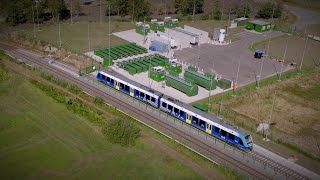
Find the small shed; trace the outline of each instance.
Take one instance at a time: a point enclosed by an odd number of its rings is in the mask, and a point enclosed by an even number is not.
[[[252,21],[248,21],[246,24],[246,29],[250,30],[254,30],[258,32],[262,32],[269,31],[271,28],[271,23],[258,20],[254,20]]]
[[[248,18],[242,17],[240,18],[234,19],[233,22],[238,24],[236,25],[238,26],[243,26],[248,22]]]

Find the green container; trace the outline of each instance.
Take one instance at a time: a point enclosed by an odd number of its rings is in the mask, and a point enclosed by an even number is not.
[[[232,81],[227,79],[221,79],[219,80],[218,81],[218,86],[223,89],[227,89],[231,88],[232,84]]]
[[[112,64],[112,59],[111,58],[109,59],[108,57],[104,57],[103,61],[103,65],[106,66],[111,66]]]
[[[204,74],[199,73],[189,69],[186,69],[184,73],[184,78],[192,79],[196,84],[201,86],[205,88],[205,89],[209,91],[210,90],[216,89],[217,83],[218,83],[217,80],[213,79],[212,77],[216,76],[208,73]]]
[[[180,78],[169,74],[166,74],[166,82],[165,80],[166,85],[170,87],[170,86],[185,93],[188,96],[193,96],[198,94],[198,87],[195,83],[186,81],[186,80]]]
[[[208,108],[200,104],[193,104],[192,106],[198,109],[207,113],[208,113]]]
[[[245,26],[246,28],[246,29],[250,30],[254,30],[258,32],[262,32],[269,31],[271,28],[271,24],[268,22],[266,22],[258,20],[254,20],[252,21],[248,21]]]
[[[149,67],[141,63],[134,61],[132,63],[142,68],[142,72],[144,72],[148,70],[149,68]]]

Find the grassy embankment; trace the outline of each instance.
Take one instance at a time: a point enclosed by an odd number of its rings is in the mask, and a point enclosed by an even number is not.
[[[61,87],[66,86],[71,92],[77,96],[77,102],[73,101],[75,97],[65,92],[36,80],[29,81],[21,76],[6,69],[1,61],[1,69],[0,95],[2,100],[0,104],[1,108],[1,131],[0,135],[1,141],[0,149],[2,159],[0,166],[3,178],[38,178],[52,176],[59,178],[67,178],[71,176],[75,178],[124,178],[128,177],[143,178],[151,178],[155,177],[179,179],[184,178],[200,178],[202,177],[180,161],[167,154],[160,148],[148,143],[145,137],[139,138],[134,146],[124,147],[108,143],[101,132],[101,126],[106,120],[105,111],[110,119],[117,118],[129,118],[114,109],[103,104],[98,98],[93,99],[80,92],[77,88],[44,74],[41,77]],[[234,179],[238,177],[229,168],[218,167],[149,129],[143,126],[139,125],[147,135],[154,135],[178,150],[179,152],[216,172],[223,175],[216,175],[222,178]],[[98,108],[103,108],[103,112],[97,112],[87,107],[86,103],[82,102],[82,98],[97,103]],[[37,75],[40,72],[34,71]]]
[[[59,178],[65,178],[69,177],[80,178],[124,178],[128,177],[145,178],[159,177],[166,178],[185,178],[189,177],[200,178],[200,176],[184,165],[162,152],[151,146],[142,139],[138,140],[136,145],[131,147],[124,147],[108,143],[102,134],[98,131],[96,126],[88,122],[87,117],[82,117],[65,108],[64,104],[59,103],[59,100],[65,101],[65,95],[34,81],[30,82],[21,76],[5,70],[1,63],[1,82],[0,86],[1,98],[1,135],[1,162],[0,168],[2,172],[1,177],[5,179],[10,178],[18,179],[23,178],[38,178],[51,176]],[[94,118],[94,120],[100,120],[100,118]],[[48,95],[54,97],[54,99],[47,96]]]

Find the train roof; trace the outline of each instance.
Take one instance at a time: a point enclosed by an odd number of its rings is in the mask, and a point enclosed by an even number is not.
[[[111,69],[107,69],[105,68],[101,70],[101,71],[114,77],[124,81],[130,84],[146,91],[154,94],[161,97],[162,95],[163,97],[163,93],[157,91],[141,84],[126,77],[121,74],[118,73]]]
[[[244,136],[245,138],[248,134],[249,136],[249,133],[243,129],[237,126],[235,126],[227,122],[216,116],[209,114],[198,109],[188,104],[182,102],[169,96],[165,95],[162,98],[174,103],[174,104],[192,112],[209,120],[227,128]]]

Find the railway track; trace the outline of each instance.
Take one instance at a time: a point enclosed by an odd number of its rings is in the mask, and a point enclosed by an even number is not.
[[[121,99],[104,92],[98,88],[94,87],[91,83],[70,75],[64,71],[55,67],[51,65],[46,61],[32,57],[28,56],[21,52],[15,50],[15,48],[10,46],[6,47],[2,44],[0,44],[0,48],[7,50],[11,56],[31,63],[38,66],[43,69],[50,72],[55,74],[72,83],[78,85],[83,91],[87,92],[92,95],[98,95],[108,102],[108,103],[117,108],[138,118],[151,123],[169,132],[173,135],[181,138],[184,142],[188,142],[189,146],[191,143],[200,152],[207,154],[212,158],[219,159],[220,162],[224,162],[235,167],[256,179],[271,179],[272,176],[260,172],[253,168],[247,165],[246,163],[232,158],[222,151],[218,151],[207,144],[199,141],[199,140],[191,136],[187,133],[167,124],[163,124],[159,117],[152,117],[146,112],[142,111],[137,107],[132,106],[121,100]],[[296,172],[289,168],[282,165],[263,155],[259,154],[255,152],[250,152],[246,155],[252,158],[257,161],[264,162],[262,163],[269,167],[274,167],[276,171],[283,174],[287,177],[291,179],[307,179],[309,178],[297,172]],[[108,87],[110,90],[112,89]]]

